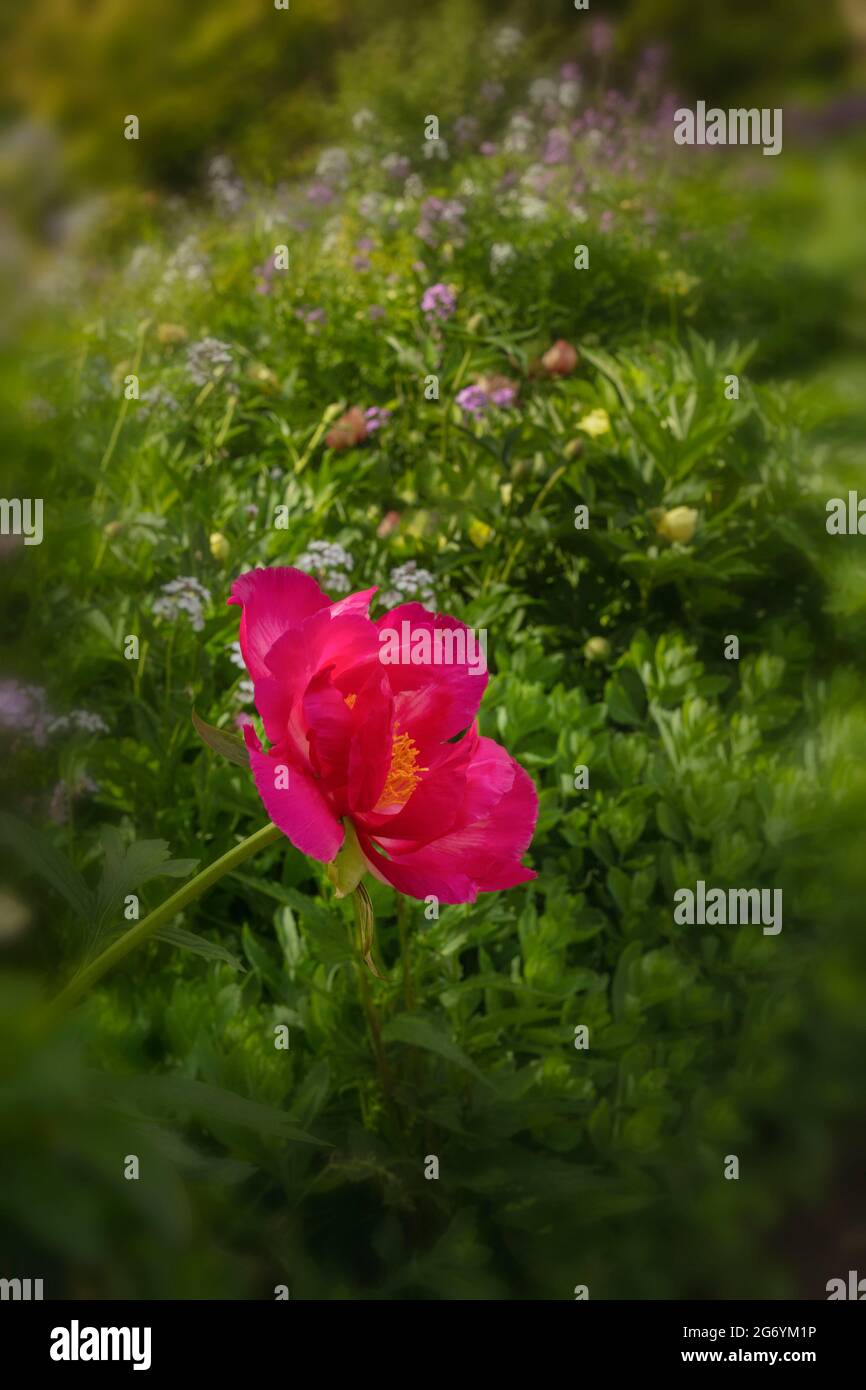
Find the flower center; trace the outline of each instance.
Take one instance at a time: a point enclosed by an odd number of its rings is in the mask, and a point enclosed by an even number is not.
[[[411,736],[406,733],[398,733],[399,725],[395,724],[392,752],[392,759],[388,774],[379,799],[373,810],[382,811],[396,805],[401,808],[406,803],[421,779],[420,774],[429,770],[427,767],[417,768],[418,749]]]

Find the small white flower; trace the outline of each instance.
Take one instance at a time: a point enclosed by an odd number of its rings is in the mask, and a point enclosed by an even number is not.
[[[521,46],[523,42],[523,36],[520,30],[513,26],[507,24],[497,31],[493,39],[493,48],[498,55],[507,57],[515,53]]]
[[[503,147],[509,152],[516,153],[524,152],[528,149],[533,130],[533,123],[525,114],[518,112],[511,118]]]
[[[492,244],[490,251],[490,268],[492,273],[496,273],[516,258],[516,252],[513,244],[496,242]]]
[[[182,577],[165,583],[161,588],[159,597],[153,602],[152,610],[155,615],[175,623],[184,612],[195,631],[201,631],[204,626],[204,607],[211,603],[211,594],[194,577]]]
[[[358,212],[366,220],[375,221],[379,220],[383,214],[385,201],[384,196],[376,192],[371,192],[363,195],[358,202]]]
[[[577,106],[581,95],[581,85],[577,80],[571,79],[561,83],[559,87],[558,96],[559,104],[566,109],[572,109]]]
[[[424,184],[419,175],[413,173],[405,181],[403,190],[404,198],[408,200],[420,200],[424,194]]]
[[[530,85],[529,92],[530,99],[534,105],[540,106],[557,98],[557,86],[551,79],[539,78]]]
[[[423,143],[423,153],[425,158],[429,160],[435,158],[443,160],[447,159],[449,154],[447,142],[442,138],[433,140],[425,140]]]
[[[519,214],[527,221],[537,221],[546,217],[548,210],[548,205],[541,199],[534,195],[527,194],[520,197],[518,201]]]
[[[322,151],[316,166],[316,177],[329,183],[341,183],[349,173],[349,157],[345,149],[338,147],[331,147]]]
[[[326,222],[322,230],[321,241],[322,250],[327,254],[335,250],[340,244],[342,228],[342,222],[340,217],[333,217]]]
[[[235,702],[242,705],[252,705],[254,702],[254,684],[251,679],[246,678],[239,681],[234,695]]]
[[[356,132],[360,132],[375,123],[375,117],[372,111],[366,108],[361,108],[352,116],[351,121],[353,127]]]

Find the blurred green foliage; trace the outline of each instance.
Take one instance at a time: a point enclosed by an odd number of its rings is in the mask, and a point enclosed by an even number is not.
[[[420,139],[423,116],[432,109],[445,124],[478,107],[478,90],[485,79],[522,77],[546,66],[551,52],[595,66],[592,29],[612,27],[611,40],[599,39],[605,76],[616,82],[645,48],[663,43],[668,51],[670,79],[679,90],[711,101],[756,100],[767,106],[797,83],[806,94],[851,73],[850,16],[844,6],[818,8],[808,0],[743,0],[695,5],[692,0],[614,0],[600,12],[578,12],[562,0],[524,0],[505,9],[493,0],[431,0],[421,8],[399,8],[390,0],[320,0],[279,11],[267,0],[213,0],[204,7],[187,7],[165,0],[132,7],[124,0],[37,0],[25,10],[8,14],[0,30],[0,50],[8,80],[1,108],[9,118],[39,122],[61,137],[65,165],[79,184],[128,184],[137,179],[185,190],[199,181],[209,156],[227,150],[255,173],[275,180],[297,169],[323,141],[344,138],[353,112],[370,105],[395,140]],[[498,53],[494,37],[504,27],[516,27],[523,40],[515,52]],[[132,112],[140,118],[143,137],[137,142],[123,140],[123,118]]]
[[[235,208],[132,195],[103,204],[46,275],[47,304],[20,307],[28,359],[6,355],[0,431],[12,496],[38,476],[49,522],[42,546],[2,555],[9,602],[1,623],[7,671],[37,687],[65,728],[40,739],[4,728],[4,890],[33,920],[13,934],[7,895],[0,1021],[0,1199],[5,1257],[56,1296],[269,1297],[280,1282],[297,1298],[567,1298],[584,1282],[594,1298],[821,1296],[850,1249],[822,1206],[840,1164],[856,1153],[866,973],[860,917],[864,893],[866,565],[856,539],[826,536],[824,502],[862,479],[864,375],[857,284],[862,197],[856,141],[767,170],[757,151],[676,163],[658,150],[648,110],[622,116],[625,163],[587,141],[579,162],[537,182],[544,121],[525,149],[502,149],[510,115],[536,73],[531,41],[496,112],[482,112],[497,153],[455,147],[447,160],[424,162],[412,93],[431,81],[456,114],[486,52],[479,9],[428,11],[411,32],[398,17],[365,40],[347,9],[299,15],[310,46],[343,18],[353,55],[327,51],[348,111],[377,97],[381,121],[349,142],[335,200],[319,210],[300,189],[261,190],[248,170]],[[138,892],[145,910],[265,819],[248,773],[216,758],[195,738],[190,709],[228,728],[246,698],[231,652],[238,617],[223,605],[233,575],[253,565],[293,563],[318,539],[345,548],[337,581],[388,590],[409,561],[428,570],[437,607],[490,632],[491,683],[480,722],[528,768],[542,794],[531,885],[426,919],[422,906],[372,885],[382,982],[370,980],[382,1050],[360,986],[349,908],[290,846],[277,845],[227,879],[106,980],[57,1033],[33,1030],[34,1004],[123,927],[122,894]],[[248,39],[262,12],[243,3],[197,16],[152,6],[153,39],[131,46],[143,93],[166,52],[191,75],[148,153],[147,177],[181,178],[212,140],[268,151],[270,103],[313,101],[279,68],[280,52]],[[696,882],[783,889],[784,930],[676,926],[672,893]],[[120,117],[130,108],[121,7],[88,7],[95,46],[51,97],[55,117],[106,81]],[[454,406],[458,390],[492,372],[519,384],[518,406],[473,420]],[[323,440],[329,422],[354,403],[393,412],[364,447],[336,453]],[[164,585],[189,575],[205,588],[201,625],[159,614]],[[578,369],[558,381],[539,374],[538,357],[560,336],[579,349]],[[435,281],[454,286],[457,312],[432,332],[419,303]],[[685,506],[698,513],[693,538],[672,544],[656,531],[657,512]],[[200,92],[228,52],[238,71],[226,109]],[[44,6],[20,30],[21,55],[61,34]],[[381,161],[397,150],[424,190],[389,181]],[[464,208],[419,236],[427,197]],[[83,165],[107,160],[89,117],[81,123]],[[826,1240],[790,1259],[806,1211]],[[280,242],[292,249],[289,274],[263,269]],[[68,723],[75,709],[99,713],[106,730]],[[606,112],[600,71],[581,97]],[[574,270],[574,243],[591,246],[591,271]],[[128,1153],[140,1156],[141,1180],[122,1179]],[[723,1180],[727,1154],[740,1155],[740,1181]],[[683,7],[646,7],[674,28]],[[124,660],[125,635],[140,636],[140,660]],[[440,1181],[424,1180],[426,1155],[440,1157]],[[589,661],[585,643],[602,636],[608,655]],[[723,658],[729,633],[740,636],[740,661]],[[141,400],[123,397],[129,374],[140,377]]]

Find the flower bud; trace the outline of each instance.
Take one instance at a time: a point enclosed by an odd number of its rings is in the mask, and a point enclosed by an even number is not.
[[[594,439],[610,431],[610,419],[607,411],[602,408],[598,408],[593,410],[578,422],[577,429]]]
[[[577,351],[565,340],[561,339],[556,341],[553,345],[541,358],[542,365],[547,374],[553,376],[565,376],[570,374],[576,367],[578,360]]]
[[[231,548],[228,540],[221,532],[215,531],[209,535],[209,546],[212,556],[221,563],[225,563],[228,559],[231,552]]]
[[[583,649],[584,655],[587,661],[594,662],[606,662],[610,656],[610,644],[606,638],[600,636],[596,636],[587,640]]]
[[[273,392],[278,387],[278,380],[275,374],[266,364],[256,362],[250,366],[247,373],[250,380],[255,383],[262,389],[269,393]]]
[[[669,541],[687,544],[691,541],[695,533],[698,517],[698,510],[685,506],[680,506],[664,512],[656,522],[656,531]]]

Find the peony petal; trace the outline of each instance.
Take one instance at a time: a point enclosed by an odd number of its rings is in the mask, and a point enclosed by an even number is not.
[[[534,878],[535,873],[518,862],[531,840],[538,812],[538,801],[534,785],[525,770],[513,762],[514,772],[511,786],[489,813],[418,848],[405,853],[405,844],[377,832],[376,841],[389,857],[380,854],[367,830],[355,822],[363,852],[374,875],[410,896],[423,898],[433,894],[445,903],[474,902],[478,892],[511,887]]]
[[[280,749],[273,749],[266,755],[253,728],[245,725],[243,732],[257,789],[269,817],[301,852],[321,862],[328,862],[334,858],[344,838],[344,831],[321,787],[308,772],[282,760]],[[287,788],[276,787],[277,771],[281,767],[287,768]]]
[[[464,731],[473,722],[487,685],[486,657],[476,638],[464,624],[446,615],[435,615],[416,602],[399,606],[383,616],[375,624],[381,647],[380,657],[395,696],[395,714],[402,728],[408,730],[425,752],[432,745],[443,742]],[[435,664],[438,642],[441,664]],[[463,660],[450,660],[460,654],[462,646]],[[395,641],[388,639],[388,633],[395,633]],[[398,660],[388,660],[388,656],[399,656]]]
[[[310,575],[291,567],[257,568],[243,574],[234,581],[228,604],[241,606],[240,645],[246,666],[254,681],[269,674],[265,658],[279,637],[318,610],[329,606],[330,601]]]
[[[394,721],[393,702],[386,678],[380,668],[375,668],[358,694],[354,709],[355,723],[348,768],[348,803],[351,810],[361,812],[372,809],[380,797],[391,765]]]

